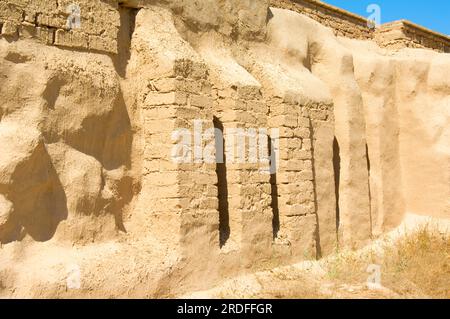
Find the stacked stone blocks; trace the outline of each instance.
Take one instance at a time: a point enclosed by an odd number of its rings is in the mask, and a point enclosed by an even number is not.
[[[117,53],[117,36],[120,25],[119,8],[118,2],[113,0],[103,1],[97,1],[81,0],[77,1],[63,0],[51,0],[47,1],[41,0],[30,1],[26,0],[0,0],[0,16],[1,36],[13,39],[26,39],[33,38],[45,44],[108,53]],[[80,26],[71,26],[67,23],[72,14],[70,9],[75,4],[80,10]]]

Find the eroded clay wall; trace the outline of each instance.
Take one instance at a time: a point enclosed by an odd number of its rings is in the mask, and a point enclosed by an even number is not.
[[[344,37],[365,40],[375,40],[380,46],[393,50],[398,50],[405,47],[416,48],[429,48],[441,52],[450,52],[450,40],[447,36],[437,33],[405,20],[398,21],[384,24],[376,28],[370,27],[371,25],[367,19],[317,0],[271,0],[270,5],[273,7],[286,9],[306,15],[311,18],[332,29],[335,35]]]
[[[269,4],[273,7],[291,10],[308,16],[324,25],[333,29],[336,35],[360,39],[371,39],[372,37],[373,30],[369,28],[367,20],[363,18],[322,2],[314,0],[271,0]]]
[[[80,30],[66,30],[65,2],[17,2],[12,4],[2,1],[2,36],[0,40],[0,139],[3,150],[0,157],[0,241],[5,246],[0,255],[2,295],[109,296],[175,296],[188,291],[208,288],[228,277],[259,269],[325,256],[342,247],[356,248],[399,225],[407,212],[443,217],[448,216],[448,148],[448,117],[445,112],[448,101],[449,84],[445,76],[449,63],[445,55],[429,50],[402,50],[395,54],[379,48],[374,42],[345,39],[315,20],[326,24],[328,15],[334,16],[328,26],[346,30],[363,22],[351,15],[339,21],[335,11],[309,17],[294,11],[268,7],[268,1],[215,2],[165,1],[126,1],[120,9],[115,2],[101,1],[81,4],[90,8]],[[264,161],[253,161],[247,149],[240,163],[227,156],[224,162],[205,162],[205,153],[217,158],[219,141],[210,133],[214,128],[224,133],[230,130],[268,130],[270,137],[258,141]],[[75,263],[80,269],[83,288],[76,292],[65,289],[65,263]],[[34,41],[42,28],[49,31],[52,47]],[[101,35],[112,47],[95,48],[89,38]],[[182,133],[188,133],[188,149],[176,148]],[[239,137],[231,133],[222,138],[225,147]],[[120,37],[118,55],[110,55],[116,46],[114,35]],[[313,0],[303,5],[317,5],[319,11],[326,7]],[[68,42],[58,40],[58,34],[70,34]],[[348,37],[361,37],[363,33],[345,31]],[[272,149],[278,148],[278,156],[272,157]],[[25,252],[17,258],[17,246]],[[275,171],[268,171],[270,164],[275,164]],[[107,23],[109,14],[115,22]]]
[[[408,47],[409,48],[431,48],[440,52],[450,52],[450,39],[444,35],[431,31],[407,21],[396,21],[398,22],[388,23],[383,25],[378,29],[374,36],[375,41],[381,46],[394,50]]]
[[[70,0],[41,0],[36,1],[24,0],[0,0],[0,25],[1,35],[11,39],[22,38],[35,38],[45,44],[110,53],[117,53],[117,38],[120,22],[118,7],[118,1],[112,0],[83,0],[74,2]],[[67,22],[71,21],[72,25]]]

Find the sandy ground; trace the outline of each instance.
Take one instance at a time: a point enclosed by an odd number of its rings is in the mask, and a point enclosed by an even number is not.
[[[406,296],[383,286],[382,273],[381,274],[381,284],[373,284],[370,278],[369,263],[366,269],[360,269],[361,272],[367,271],[367,281],[358,283],[347,283],[330,278],[330,266],[336,258],[340,258],[338,253],[318,261],[306,261],[289,266],[276,268],[272,270],[237,277],[227,281],[212,289],[184,295],[183,298],[191,299],[210,298],[327,298],[339,299],[354,298],[360,299],[373,298],[431,298],[426,295],[414,295]],[[409,213],[402,225],[363,248],[353,252],[345,251],[340,254],[350,254],[356,258],[362,257],[369,252],[375,252],[382,253],[385,247],[425,226],[435,230],[441,234],[450,234],[450,219],[439,219],[420,216]]]

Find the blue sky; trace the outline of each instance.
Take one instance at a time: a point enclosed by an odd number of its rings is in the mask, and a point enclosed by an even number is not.
[[[371,14],[366,12],[367,7],[371,4],[376,4],[380,6],[381,10],[381,23],[389,22],[402,19],[410,20],[415,23],[444,34],[450,35],[450,0],[322,0],[325,2],[365,17],[367,17]]]

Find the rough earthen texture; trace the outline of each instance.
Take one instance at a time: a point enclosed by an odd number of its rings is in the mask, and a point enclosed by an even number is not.
[[[450,38],[441,34],[429,30],[408,21],[403,20],[382,25],[376,32],[374,36],[375,41],[381,46],[393,50],[397,50],[403,48],[431,48],[440,52],[450,53]]]
[[[391,50],[397,50],[408,47],[413,48],[429,48],[441,52],[450,52],[450,39],[446,36],[432,31],[408,21],[402,20],[384,24],[376,28],[367,19],[322,2],[317,0],[270,0],[270,5],[274,7],[292,10],[308,16],[309,17],[332,29],[335,35],[364,40],[375,40],[381,47],[385,47]]]
[[[334,30],[335,35],[359,39],[371,39],[373,36],[373,30],[368,27],[368,21],[364,18],[338,8],[316,0],[270,0],[270,6],[274,7],[291,10],[308,16],[309,17]]]
[[[450,150],[449,70],[450,55],[426,49],[379,47],[364,29],[362,19],[311,0],[296,1],[291,10],[269,7],[269,1],[168,1],[80,1],[82,28],[69,31],[66,26],[68,1],[6,1],[0,2],[0,146],[0,297],[169,297],[209,288],[223,280],[247,272],[324,256],[341,247],[357,248],[398,225],[408,213],[450,218]],[[222,131],[225,148],[241,137],[235,132],[267,129],[271,137],[257,140],[263,161],[253,161],[249,153],[242,153],[242,162],[227,155],[224,163],[204,162],[205,153],[217,157],[220,141],[214,138],[213,129]],[[183,162],[177,145],[180,130],[192,133],[201,126],[202,136],[192,136],[191,162]],[[275,172],[268,173],[270,150],[278,149]],[[301,8],[328,10],[314,16]],[[430,33],[421,29],[420,37],[430,37]],[[402,36],[417,27],[408,25]],[[420,40],[423,46],[436,46]]]
[[[114,0],[103,0],[99,1],[83,0],[78,1],[64,0],[0,0],[0,23],[3,27],[1,32],[2,36],[12,39],[21,38],[21,39],[34,38],[45,44],[102,52],[117,53],[117,36],[120,24],[118,1]],[[71,14],[71,7],[74,3],[80,7],[80,18],[81,27],[70,29],[67,22]]]

